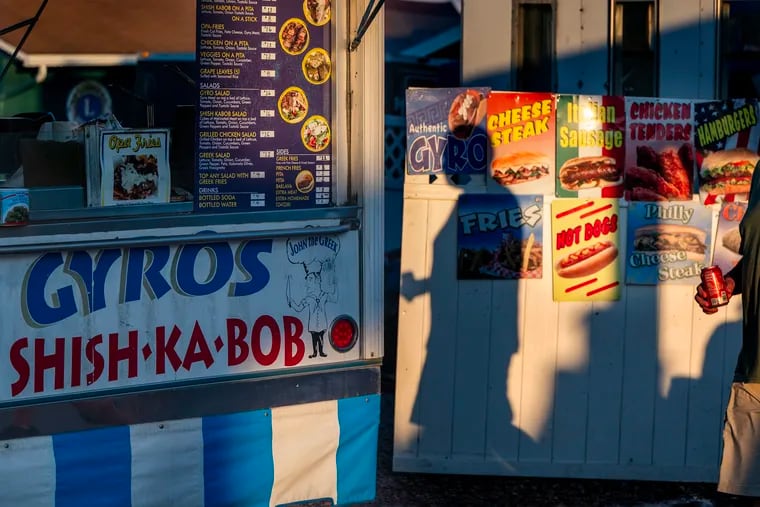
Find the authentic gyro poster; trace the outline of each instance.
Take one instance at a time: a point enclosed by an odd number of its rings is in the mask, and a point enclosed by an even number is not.
[[[543,195],[517,196],[509,194],[464,194],[459,197],[457,233],[458,242],[457,265],[458,279],[502,279],[541,278],[543,267]]]
[[[692,201],[680,203],[646,203],[642,202],[630,203],[628,210],[626,283],[630,284],[651,285],[663,283],[682,283],[695,284],[699,283],[701,269],[709,262],[709,249],[712,226],[712,209],[697,202]]]
[[[551,221],[553,277],[553,300],[558,301],[611,301],[619,299],[622,274],[619,252],[619,218],[618,199],[577,199],[558,199],[551,203]]]

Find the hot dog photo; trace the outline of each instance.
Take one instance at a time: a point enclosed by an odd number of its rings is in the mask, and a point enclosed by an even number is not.
[[[619,246],[620,231],[619,224],[619,199],[587,198],[555,199],[551,205],[553,246],[552,250],[553,292],[553,301],[613,301],[620,298],[622,279],[622,267]]]

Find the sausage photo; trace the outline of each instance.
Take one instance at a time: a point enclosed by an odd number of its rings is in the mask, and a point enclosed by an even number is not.
[[[589,156],[585,157],[578,157],[567,160],[561,167],[559,173],[559,180],[562,187],[568,190],[575,190],[586,188],[600,187],[617,182],[621,179],[621,172],[614,158],[606,156]]]
[[[565,278],[575,278],[588,276],[602,269],[612,263],[618,256],[618,249],[611,241],[601,241],[591,246],[585,247],[562,258],[555,264],[555,270],[558,276]]]

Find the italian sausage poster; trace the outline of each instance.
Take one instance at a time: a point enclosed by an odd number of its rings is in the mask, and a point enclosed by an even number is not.
[[[551,225],[553,274],[553,300],[558,301],[613,301],[619,299],[622,274],[619,251],[619,214],[618,199],[559,199],[552,202],[551,209],[552,221]]]
[[[458,279],[502,279],[541,278],[543,267],[543,195],[515,196],[505,194],[461,194],[458,203],[458,223],[457,227],[458,247]]]
[[[623,197],[623,169],[625,161],[625,103],[623,97],[578,95],[558,95],[557,100],[557,133],[556,164],[557,170],[556,197]]]
[[[699,192],[701,202],[708,205],[723,201],[747,200],[751,178],[758,160],[758,148],[760,144],[760,129],[758,125],[758,104],[756,99],[736,99],[732,100],[703,102],[695,104],[696,112],[695,118]]]
[[[712,209],[694,201],[679,203],[646,203],[642,202],[630,203],[628,212],[626,284],[651,285],[665,283],[677,283],[698,284],[701,270],[709,261],[710,232],[712,228]]]
[[[630,201],[653,201],[692,200],[695,165],[693,130],[693,102],[689,100],[626,97],[626,125],[627,135],[625,145],[625,196]]]
[[[488,98],[486,121],[486,129],[490,144],[487,185],[489,189],[507,189],[510,193],[523,195],[534,194],[553,195],[555,176],[555,133],[556,129],[555,100],[551,93],[531,93],[491,91]]]
[[[717,227],[716,236],[713,247],[713,257],[712,264],[719,266],[725,274],[732,269],[741,258],[741,238],[739,228],[739,224],[746,212],[747,202],[728,202],[724,201],[721,204]]]
[[[487,161],[487,139],[485,129],[485,119],[488,88],[411,88],[406,91],[406,103],[407,155],[406,166],[407,174],[413,175],[442,173],[449,174],[459,174],[484,173]]]

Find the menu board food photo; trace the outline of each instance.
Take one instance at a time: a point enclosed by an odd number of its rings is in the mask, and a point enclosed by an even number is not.
[[[206,212],[296,209],[330,206],[332,200],[333,173],[332,136],[332,8],[330,0],[277,1],[229,0],[223,3],[211,0],[197,0],[198,75],[199,91],[197,106],[197,191],[194,198],[194,210]]]

